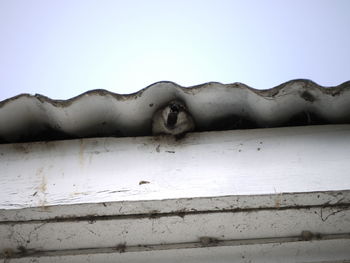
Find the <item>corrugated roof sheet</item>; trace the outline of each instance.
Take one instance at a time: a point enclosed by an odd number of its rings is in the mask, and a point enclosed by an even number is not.
[[[350,81],[335,87],[322,87],[309,80],[293,80],[267,90],[257,90],[249,87],[242,83],[224,84],[213,82],[186,88],[171,82],[158,82],[130,95],[121,95],[104,90],[93,90],[67,100],[54,100],[42,95],[36,95],[22,94],[0,102],[0,141],[4,143],[94,137],[117,136],[144,136],[151,135],[152,115],[171,100],[178,99],[184,101],[196,124],[196,131],[220,130],[321,124],[331,124],[350,123]]]

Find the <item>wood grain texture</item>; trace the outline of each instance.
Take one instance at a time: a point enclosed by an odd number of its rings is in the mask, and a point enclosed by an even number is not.
[[[293,192],[329,191],[350,189],[349,173],[350,169],[350,125],[335,125],[333,126],[320,126],[285,128],[228,131],[189,134],[184,140],[178,141],[168,137],[110,138],[16,144],[0,145],[0,209],[13,209],[59,205],[136,200],[144,200],[233,195],[270,194]],[[140,181],[148,181],[150,184],[139,184]]]

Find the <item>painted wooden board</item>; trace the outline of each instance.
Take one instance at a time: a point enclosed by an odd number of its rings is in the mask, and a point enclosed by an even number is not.
[[[275,262],[285,261],[322,262],[350,259],[349,243],[350,237],[350,182],[349,178],[350,134],[350,125],[321,126],[229,131],[190,134],[180,141],[167,137],[110,138],[0,145],[0,251],[11,258],[3,258],[5,262],[165,262],[213,262],[248,261]]]
[[[350,207],[333,206],[331,207],[292,208],[280,210],[275,209],[235,212],[212,212],[174,215],[158,214],[153,215],[108,217],[74,218],[67,220],[52,221],[6,222],[0,223],[0,236],[4,237],[1,242],[0,249],[12,248],[16,250],[24,247],[28,250],[41,251],[112,247],[122,244],[129,246],[146,246],[156,244],[173,244],[193,242],[199,242],[201,237],[210,237],[220,240],[240,240],[266,238],[300,237],[303,231],[309,231],[316,234],[324,235],[345,234],[350,233]]]
[[[181,262],[198,263],[229,263],[233,262],[246,263],[250,262],[273,263],[288,262],[339,263],[349,263],[350,253],[349,249],[350,243],[350,239],[338,239],[332,240],[305,242],[274,242],[261,244],[241,245],[234,245],[227,243],[223,246],[217,246],[197,248],[181,248],[173,249],[169,246],[159,250],[139,251],[135,249],[135,251],[122,253],[115,249],[107,249],[94,251],[88,250],[72,251],[66,254],[58,253],[46,253],[38,257],[30,257],[14,258],[7,261],[13,263],[24,263],[28,262],[39,263],[69,263],[73,262],[78,263],[93,262],[110,263],[115,262],[124,263],[128,263],[132,262],[137,263],[162,262],[177,263]]]
[[[37,220],[65,220],[71,218],[89,219],[92,217],[105,217],[137,215],[168,214],[179,215],[183,214],[222,211],[234,212],[235,211],[246,211],[262,209],[283,209],[299,207],[300,208],[336,206],[344,206],[350,203],[350,190],[344,190],[340,191],[307,192],[295,193],[285,193],[258,195],[240,195],[209,197],[185,198],[157,200],[123,201],[81,204],[48,206],[18,209],[0,209],[0,222],[21,222]]]
[[[243,130],[189,134],[185,139],[178,141],[168,137],[107,138],[0,145],[0,209],[14,209],[51,206],[138,200],[152,200],[233,195],[250,195],[298,192],[329,191],[350,189],[349,173],[350,169],[350,125],[328,125],[324,126],[291,127],[268,129]]]

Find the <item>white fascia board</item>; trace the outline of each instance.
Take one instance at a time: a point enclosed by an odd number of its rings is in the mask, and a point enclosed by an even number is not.
[[[32,253],[39,258],[50,252],[54,258],[61,253],[68,255],[72,251],[86,249],[88,254],[100,249],[114,249],[124,243],[127,249],[148,246],[168,245],[174,249],[182,248],[191,249],[192,243],[202,246],[212,246],[203,243],[201,238],[208,237],[218,240],[217,246],[225,246],[223,242],[239,242],[243,240],[272,239],[277,243],[281,239],[303,240],[302,231],[308,231],[313,234],[306,243],[328,244],[326,240],[347,244],[350,231],[349,189],[350,125],[316,126],[231,131],[188,134],[183,140],[177,141],[169,137],[107,138],[0,145],[0,224],[1,250],[9,249],[28,259]],[[256,243],[243,246],[261,246]],[[349,253],[345,248],[342,253]]]
[[[126,201],[155,200],[236,195],[256,195],[345,190],[350,188],[349,172],[350,168],[350,125],[328,125],[324,126],[291,127],[268,129],[243,130],[189,134],[182,140],[177,141],[170,137],[105,138],[0,145],[0,209],[6,210],[33,207]]]

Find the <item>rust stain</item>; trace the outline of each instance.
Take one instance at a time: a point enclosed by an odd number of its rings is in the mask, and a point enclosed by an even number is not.
[[[50,209],[48,205],[47,207],[48,202],[46,200],[44,196],[44,199],[40,200],[39,205],[42,211],[49,211]]]
[[[275,201],[275,206],[276,208],[280,208],[280,201],[281,200],[277,199]]]
[[[44,211],[48,210],[46,197],[47,185],[47,179],[44,173],[44,168],[42,167],[37,170],[36,175],[40,178],[40,182],[36,189],[37,189],[37,192],[34,193],[33,196],[37,196],[40,198],[39,201],[39,205]]]
[[[40,177],[40,183],[38,187],[37,188],[39,192],[45,194],[45,193],[47,189],[47,180],[43,172],[44,168],[42,167],[38,169],[36,173],[37,176]]]
[[[47,180],[44,174],[42,177],[41,183],[39,189],[44,195],[47,189]]]
[[[89,195],[90,192],[75,192],[71,194],[71,196],[82,195]]]
[[[9,248],[5,248],[4,250],[3,248],[2,254],[5,259],[10,258],[14,255],[14,253],[13,249]],[[4,260],[4,262],[8,262],[6,261]]]
[[[280,208],[281,206],[281,202],[282,192],[280,195],[279,193],[276,197],[275,202],[275,206],[276,208]]]

